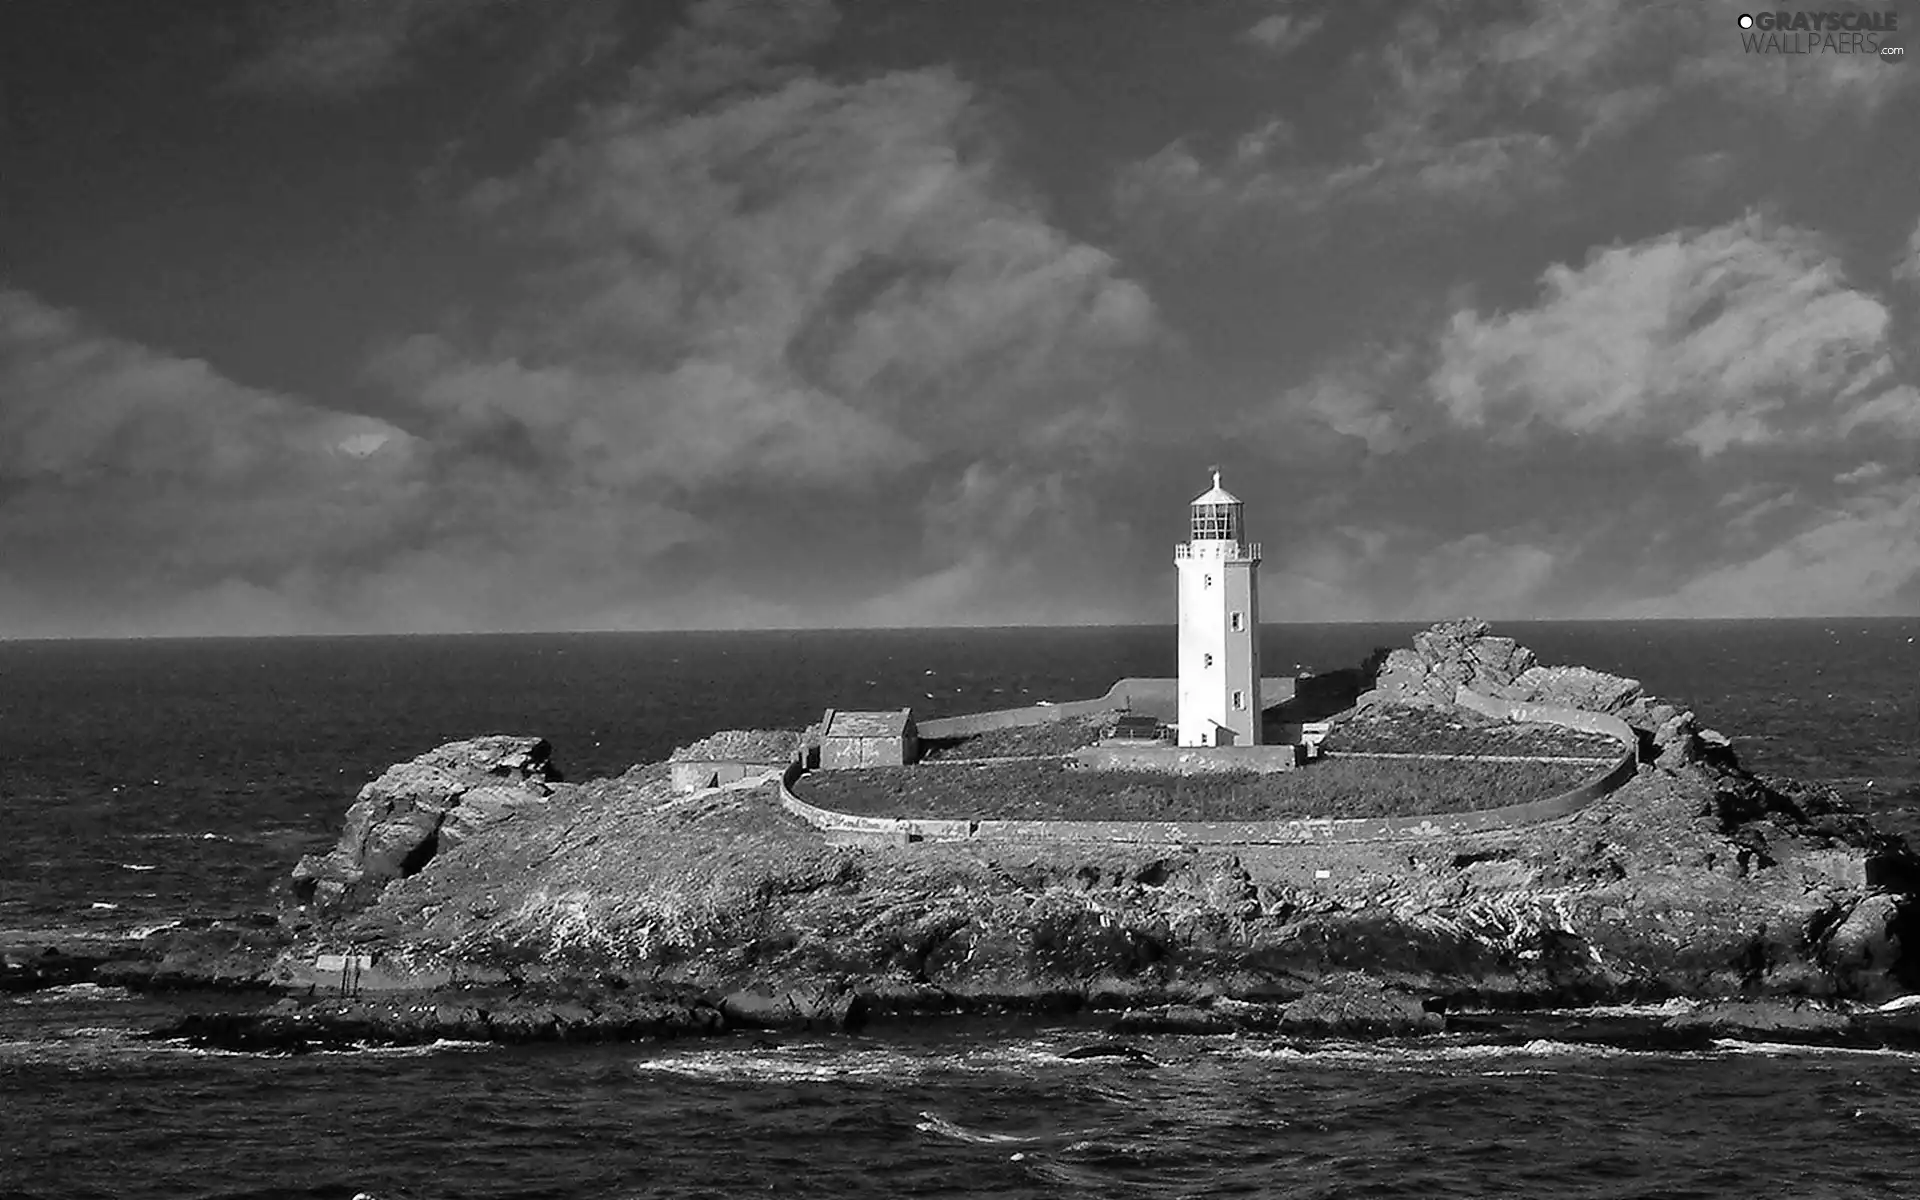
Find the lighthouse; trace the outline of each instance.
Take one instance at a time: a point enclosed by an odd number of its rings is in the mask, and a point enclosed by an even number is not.
[[[1183,746],[1257,745],[1261,740],[1261,714],[1257,575],[1261,556],[1260,544],[1244,541],[1242,502],[1221,486],[1219,470],[1214,470],[1212,487],[1191,502],[1190,540],[1175,546],[1174,558],[1178,579],[1178,743]]]

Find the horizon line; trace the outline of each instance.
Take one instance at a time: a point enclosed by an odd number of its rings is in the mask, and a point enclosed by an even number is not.
[[[1150,622],[981,624],[849,626],[771,625],[696,627],[563,627],[536,629],[317,631],[262,633],[95,633],[15,635],[0,633],[0,644],[87,642],[231,641],[412,638],[690,635],[784,633],[911,633],[1000,632],[1016,630],[1111,630],[1176,628],[1177,621]],[[1258,628],[1280,627],[1397,626],[1429,627],[1446,621],[1483,620],[1490,625],[1666,624],[1719,622],[1772,623],[1839,621],[1896,621],[1920,619],[1920,613],[1910,614],[1623,616],[1487,618],[1468,617],[1298,621],[1260,621]]]

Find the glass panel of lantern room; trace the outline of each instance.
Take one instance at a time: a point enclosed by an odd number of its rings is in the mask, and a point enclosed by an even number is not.
[[[1192,516],[1192,537],[1196,540],[1238,540],[1240,521],[1236,506],[1227,504],[1195,505]]]

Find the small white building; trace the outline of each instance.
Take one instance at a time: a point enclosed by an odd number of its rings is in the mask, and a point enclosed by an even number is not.
[[[1178,743],[1182,746],[1258,745],[1262,734],[1261,673],[1259,656],[1258,569],[1261,559],[1260,544],[1244,540],[1242,501],[1222,488],[1216,469],[1212,488],[1191,502],[1190,541],[1176,545],[1174,558],[1178,577]]]

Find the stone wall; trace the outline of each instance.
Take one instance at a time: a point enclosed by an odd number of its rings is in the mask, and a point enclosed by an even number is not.
[[[1516,700],[1480,694],[1464,686],[1455,688],[1454,703],[1490,717],[1526,723],[1549,724],[1607,736],[1638,751],[1638,736],[1628,722],[1616,716],[1564,706]]]
[[[760,762],[677,760],[669,763],[671,785],[676,792],[687,793],[738,781],[751,775],[758,775],[780,769],[785,764],[779,760]]]
[[[1620,717],[1563,706],[1485,695],[1457,684],[1453,703],[1495,718],[1556,725],[1608,736],[1622,745],[1619,755],[1581,784],[1557,795],[1521,804],[1468,812],[1380,818],[1313,818],[1258,822],[1156,822],[1022,821],[867,817],[821,809],[795,797],[791,786],[806,769],[796,762],[782,776],[780,791],[784,807],[823,832],[879,843],[925,840],[1053,841],[1177,845],[1287,846],[1409,842],[1493,832],[1566,818],[1625,784],[1638,771],[1639,737]],[[1145,757],[1155,760],[1151,769],[1176,769],[1179,758],[1195,757],[1197,769],[1247,769],[1245,755],[1293,756],[1295,746],[1267,746],[1215,749],[1164,747],[1093,747],[1075,754],[1102,756],[1087,765],[1117,770],[1146,765]],[[998,719],[1034,711],[1071,715],[1112,710],[1115,699],[1150,691],[1169,680],[1122,680],[1100,699],[974,715]],[[1037,722],[1006,721],[986,728]],[[962,736],[951,731],[927,736]],[[958,717],[944,722],[966,722],[972,718]]]
[[[797,764],[789,768],[781,783],[782,805],[823,832],[848,834],[883,841],[942,840],[1045,841],[1177,845],[1292,846],[1376,842],[1411,842],[1493,832],[1550,821],[1569,816],[1627,783],[1637,771],[1637,745],[1629,745],[1616,760],[1575,788],[1537,801],[1470,812],[1382,818],[1312,818],[1259,822],[1126,822],[966,820],[868,817],[839,813],[808,804],[794,795],[790,787],[804,771]]]

